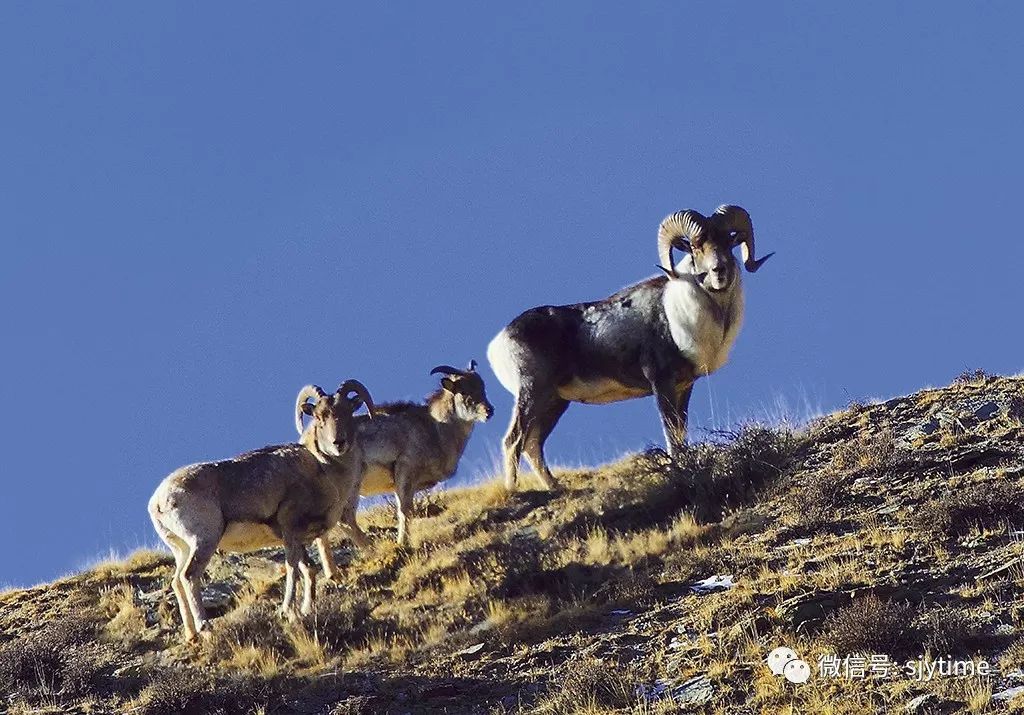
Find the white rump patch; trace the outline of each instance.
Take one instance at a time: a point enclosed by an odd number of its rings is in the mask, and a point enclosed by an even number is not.
[[[492,370],[504,388],[514,395],[518,395],[520,384],[520,373],[518,356],[519,348],[508,336],[506,330],[502,330],[490,343],[487,350],[487,358]]]

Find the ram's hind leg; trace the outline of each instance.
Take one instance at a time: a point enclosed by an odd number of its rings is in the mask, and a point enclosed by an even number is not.
[[[186,593],[183,588],[181,581],[187,562],[189,551],[188,545],[155,518],[154,523],[157,533],[170,549],[174,558],[175,566],[171,579],[171,587],[178,606],[186,639],[191,640],[196,636],[197,631],[188,602]]]
[[[524,449],[527,459],[540,480],[548,490],[557,490],[558,484],[547,465],[544,453],[544,444],[560,418],[569,406],[569,402],[560,398],[556,398],[542,409],[536,410],[537,417],[529,424],[527,433],[524,443]]]
[[[505,484],[509,490],[515,489],[518,478],[518,471],[524,445],[525,436],[520,417],[521,408],[518,399],[516,405],[514,406],[510,425],[503,440],[503,449]]]
[[[200,585],[201,577],[217,549],[220,533],[214,538],[198,538],[187,540],[188,553],[182,568],[178,574],[179,587],[184,592],[192,616],[195,632],[202,632],[207,620],[205,609],[202,603]]]
[[[542,397],[546,392],[531,382],[523,382],[519,388],[509,427],[503,442],[504,463],[506,487],[510,490],[515,489],[518,478],[519,465],[532,430],[539,424],[543,425],[543,415],[550,400]],[[561,413],[553,417],[556,423]],[[543,445],[545,437],[539,441]],[[548,434],[553,423],[547,429]]]

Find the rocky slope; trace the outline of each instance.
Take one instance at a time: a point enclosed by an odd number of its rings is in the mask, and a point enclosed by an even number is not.
[[[394,511],[377,507],[362,517],[375,545],[359,553],[336,541],[344,573],[339,583],[322,583],[316,615],[288,621],[273,612],[281,593],[281,555],[275,551],[215,558],[203,598],[216,618],[207,639],[187,645],[179,639],[176,609],[168,590],[169,558],[148,551],[51,584],[0,594],[0,712],[233,712],[306,713],[448,712],[649,713],[687,711],[733,713],[1003,712],[1024,703],[1024,567],[1020,562],[1024,532],[1024,378],[964,374],[952,385],[872,405],[854,405],[794,432],[751,426],[694,446],[675,461],[656,449],[599,468],[561,472],[564,491],[506,493],[497,483],[427,495],[419,502],[412,550],[393,545]],[[774,674],[765,660],[783,645],[807,663],[807,683]]]

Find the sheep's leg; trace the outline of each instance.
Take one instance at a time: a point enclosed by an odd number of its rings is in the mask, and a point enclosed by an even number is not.
[[[306,550],[303,546],[302,550],[303,556],[299,563],[299,569],[303,577],[304,587],[303,599],[300,610],[303,615],[307,615],[312,612],[313,606],[315,587],[315,580],[316,576],[315,571],[310,564],[306,554]]]
[[[327,579],[332,581],[336,580],[339,575],[339,571],[330,548],[330,544],[326,534],[325,534],[315,540],[315,544],[318,551],[324,575]]]
[[[171,551],[175,562],[175,568],[171,578],[170,585],[178,606],[186,639],[190,640],[196,636],[196,630],[187,601],[187,597],[181,587],[179,580],[185,568],[188,552],[187,544],[178,537],[161,523],[156,515],[153,515],[153,523],[158,534]]]
[[[171,535],[172,540],[164,539],[171,548],[175,559],[175,570],[171,580],[171,586],[179,608],[186,639],[191,641],[197,634],[198,630],[192,616],[191,610],[188,603],[188,597],[183,585],[183,576],[188,554],[188,548],[186,544],[175,536]]]
[[[371,542],[364,532],[358,524],[355,513],[354,512],[351,516],[341,522],[341,524],[353,542],[357,547],[364,548],[370,546]]]
[[[409,528],[415,492],[415,474],[408,466],[396,464],[394,472],[396,484],[396,496],[398,504],[398,530],[397,541],[400,546],[406,547],[410,544]]]
[[[533,383],[522,383],[516,396],[516,401],[512,414],[510,425],[503,441],[504,462],[506,487],[511,490],[516,487],[520,462],[528,435],[533,422],[537,419],[537,400],[535,395],[539,392]]]
[[[178,577],[179,586],[185,594],[188,605],[191,612],[195,633],[202,632],[207,620],[205,609],[202,603],[200,587],[200,580],[215,552],[219,538],[197,538],[192,543],[188,543],[188,553],[185,564]]]
[[[688,406],[693,386],[692,382],[681,386],[672,382],[656,381],[651,384],[661,418],[666,441],[667,450],[670,456],[676,456],[685,448],[687,431],[688,411]]]
[[[305,547],[291,536],[284,539],[286,577],[283,600],[280,609],[281,615],[291,616],[294,601],[295,583],[295,573],[305,559]]]
[[[558,484],[547,465],[544,453],[544,444],[560,418],[565,412],[569,405],[568,401],[558,398],[543,410],[538,411],[538,416],[531,425],[524,443],[526,457],[529,462],[546,489],[553,490],[558,489]]]

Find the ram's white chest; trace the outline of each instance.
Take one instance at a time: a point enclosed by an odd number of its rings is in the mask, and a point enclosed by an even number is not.
[[[670,280],[665,288],[663,303],[673,340],[683,355],[691,361],[701,375],[710,374],[724,365],[741,326],[743,315],[743,299],[742,288],[737,277],[737,283],[721,298],[713,297],[690,280]]]

